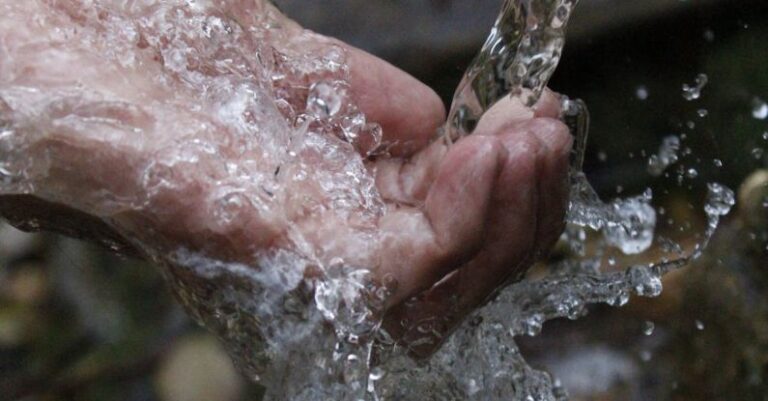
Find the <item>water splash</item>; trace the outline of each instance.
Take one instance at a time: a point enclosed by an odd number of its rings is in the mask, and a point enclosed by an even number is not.
[[[88,2],[92,7],[73,11],[69,5],[32,0],[6,3],[4,21],[20,21],[17,32],[45,23],[67,27],[67,17],[81,24],[72,29],[30,33],[36,52],[45,40],[76,47],[76,65],[105,64],[116,66],[108,81],[159,58],[157,76],[150,81],[131,80],[131,87],[143,88],[136,98],[114,99],[63,84],[33,89],[11,85],[0,86],[0,119],[0,145],[3,193],[30,193],[111,218],[126,210],[150,210],[156,202],[180,201],[180,207],[194,208],[208,225],[183,226],[181,230],[229,240],[248,233],[241,246],[248,254],[220,256],[206,252],[211,247],[197,238],[183,238],[192,245],[180,247],[175,233],[138,232],[112,219],[114,226],[163,266],[163,273],[191,315],[221,338],[242,371],[267,386],[267,400],[522,400],[565,400],[566,392],[549,374],[529,367],[514,341],[516,336],[538,334],[549,319],[582,317],[591,303],[625,306],[632,294],[657,297],[662,289],[661,276],[691,260],[673,245],[675,258],[648,265],[634,265],[624,271],[603,270],[600,257],[611,247],[631,255],[645,251],[655,239],[656,214],[650,193],[603,203],[577,167],[565,242],[574,254],[543,277],[515,283],[467,320],[430,361],[417,363],[379,327],[390,288],[374,281],[368,266],[327,255],[327,249],[347,239],[363,255],[379,240],[369,227],[386,209],[362,157],[377,153],[381,140],[381,128],[369,122],[350,99],[344,50],[331,45],[308,52],[271,46],[268,39],[296,43],[311,35],[273,20],[274,13],[264,2],[207,2]],[[458,88],[446,135],[452,139],[468,134],[484,111],[509,92],[531,105],[538,98],[560,58],[568,18],[577,1],[507,0],[486,45]],[[15,154],[35,154],[34,140],[45,140],[50,126],[63,127],[86,138],[127,146],[130,155],[132,138],[152,134],[152,162],[136,161],[135,185],[126,193],[109,185],[95,193],[66,194],[45,157],[15,159]],[[733,191],[713,183],[708,202],[709,236],[734,204]],[[355,224],[344,240],[326,234],[326,248],[313,246],[311,235],[322,235],[311,222],[326,219]],[[588,122],[582,105],[566,102],[565,113],[580,138],[576,147],[583,150]],[[247,231],[252,216],[283,229],[280,236]],[[142,93],[171,83],[176,90],[149,101]],[[299,216],[306,226],[282,225],[282,215]],[[596,255],[586,251],[594,232],[600,232]],[[20,177],[30,186],[21,188],[6,177]],[[174,215],[152,217],[182,225]],[[578,150],[573,164],[578,167],[584,155]],[[55,69],[55,62],[35,66]],[[260,246],[282,240],[279,247]],[[194,199],[200,192],[208,194],[206,199]],[[245,3],[257,9],[237,9]],[[106,132],[107,138],[87,136]],[[32,15],[37,23],[23,23]]]
[[[570,205],[567,218],[568,222],[579,227],[587,227],[593,230],[602,231],[607,243],[620,249],[626,254],[638,254],[648,249],[653,241],[656,224],[656,210],[651,206],[652,196],[650,190],[641,196],[625,199],[617,199],[608,204],[601,201],[583,173],[579,173],[574,176]]]
[[[648,173],[656,177],[661,176],[668,167],[676,163],[679,159],[678,152],[681,147],[681,142],[679,137],[674,135],[664,138],[657,154],[650,157],[648,161]]]
[[[709,80],[708,76],[702,73],[698,74],[693,85],[684,84],[682,88],[683,92],[683,96],[685,100],[691,101],[698,100],[701,96],[703,88],[708,84]]]

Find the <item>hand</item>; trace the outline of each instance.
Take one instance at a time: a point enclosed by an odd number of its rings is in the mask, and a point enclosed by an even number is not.
[[[384,61],[334,40],[304,31],[266,3],[227,1],[216,7],[186,6],[184,2],[122,2],[103,0],[87,8],[82,1],[0,0],[0,114],[0,192],[13,202],[0,202],[2,213],[44,218],[44,227],[57,227],[56,216],[67,211],[64,230],[74,234],[72,211],[105,224],[120,238],[161,262],[173,264],[172,252],[182,247],[222,261],[244,263],[255,269],[301,269],[306,278],[335,263],[370,268],[375,280],[392,286],[384,326],[405,344],[420,340],[413,352],[426,355],[473,309],[483,304],[501,285],[519,276],[556,241],[563,226],[571,137],[558,119],[558,101],[549,91],[532,110],[510,100],[498,104],[480,123],[475,134],[449,146],[432,138],[446,117],[441,101],[429,88]],[[338,91],[382,128],[384,154],[367,157],[376,141],[376,126],[361,125],[370,142],[343,141],[304,112],[313,83],[349,81]],[[53,213],[19,204],[19,193],[45,202]],[[274,255],[287,253],[294,256],[290,266]],[[343,102],[341,114],[355,115]],[[430,325],[425,346],[424,324]]]

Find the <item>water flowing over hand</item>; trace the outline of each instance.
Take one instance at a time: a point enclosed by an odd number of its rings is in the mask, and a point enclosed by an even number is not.
[[[292,330],[265,330],[265,320],[284,312],[305,313],[281,301],[279,309],[268,295],[304,291],[304,298],[348,301],[343,288],[323,284],[358,271],[366,272],[362,282],[386,291],[378,294],[386,330],[416,354],[429,354],[469,311],[483,304],[503,284],[519,276],[557,240],[562,229],[568,192],[567,179],[571,136],[559,119],[559,101],[548,91],[532,109],[512,99],[500,102],[481,120],[474,134],[450,146],[433,140],[446,115],[440,100],[431,90],[402,71],[358,49],[302,29],[265,2],[238,0],[184,1],[54,0],[0,1],[0,187],[2,212],[33,228],[41,226],[93,237],[77,219],[56,218],[64,213],[87,216],[115,233],[113,237],[159,263],[193,316],[226,337],[237,330],[223,323],[222,308],[206,305],[221,288],[239,288],[238,275],[258,278],[259,293],[251,336],[269,344]],[[334,310],[318,300],[325,319],[334,317]],[[264,373],[261,366],[245,366],[255,377]],[[219,271],[225,267],[233,275],[218,281]]]

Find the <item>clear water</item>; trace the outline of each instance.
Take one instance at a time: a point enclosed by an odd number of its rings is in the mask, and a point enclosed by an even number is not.
[[[381,240],[373,222],[387,212],[363,157],[377,151],[382,128],[368,121],[350,99],[345,51],[329,43],[308,51],[302,45],[314,35],[275,18],[274,10],[265,2],[83,0],[66,2],[1,0],[0,33],[14,32],[10,57],[0,57],[0,193],[30,193],[100,215],[164,267],[168,281],[191,315],[221,338],[241,370],[266,386],[268,400],[564,400],[568,393],[549,374],[529,367],[514,341],[517,336],[538,334],[549,319],[582,317],[591,303],[624,306],[632,295],[657,296],[662,292],[662,275],[681,266],[702,251],[722,216],[735,204],[733,191],[711,183],[706,205],[709,226],[692,253],[657,235],[658,214],[650,191],[624,199],[603,202],[580,171],[574,171],[569,226],[562,240],[570,255],[542,277],[513,284],[466,322],[429,361],[416,362],[379,327],[388,290],[373,284],[371,267],[361,263]],[[509,93],[533,104],[557,65],[565,40],[565,27],[576,1],[525,0],[506,2],[487,43],[459,87],[445,132],[450,140],[471,133],[473,125],[492,104]],[[153,157],[129,159],[130,171],[91,171],[78,182],[55,167],[47,145],[88,145],[92,141],[111,144],[105,151],[122,155],[149,154]],[[255,215],[285,232],[279,247],[261,247],[271,238],[244,236],[247,254],[220,258],[199,238],[237,237],[247,217]],[[151,216],[158,226],[177,226],[196,237],[180,239],[171,232],[147,232],[125,210],[151,210],[169,199],[195,210],[196,219],[180,220],[174,215]],[[663,243],[666,255],[655,263],[633,265],[624,270],[606,269],[604,262],[615,255],[637,255]],[[582,105],[565,103],[583,150],[587,124]],[[317,238],[317,222],[331,220],[351,228],[341,236]],[[328,256],[339,243],[355,250],[347,259]],[[18,78],[30,68],[56,80]],[[101,66],[101,74],[81,75],[82,66]],[[303,225],[284,221],[284,216],[302,216]],[[127,187],[110,185],[120,173]],[[700,84],[685,91],[693,98]],[[154,67],[153,74],[136,73]]]
[[[526,105],[531,106],[537,101],[559,63],[565,42],[565,33],[570,15],[579,0],[504,0],[502,9],[480,53],[470,66],[455,93],[446,128],[446,136],[453,139],[470,134],[485,111],[505,96],[519,97]]]

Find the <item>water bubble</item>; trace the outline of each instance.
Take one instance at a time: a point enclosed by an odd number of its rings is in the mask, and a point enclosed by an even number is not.
[[[686,100],[691,101],[699,99],[701,96],[702,89],[707,85],[708,81],[708,75],[701,73],[695,78],[695,82],[693,85],[683,84],[683,96]]]
[[[650,321],[646,321],[643,325],[643,334],[646,336],[651,336],[654,332],[656,327],[654,323]]]
[[[367,119],[363,113],[356,113],[350,116],[346,116],[342,119],[341,126],[345,139],[349,142],[354,142],[359,138],[361,130],[363,130],[367,123]]]
[[[586,311],[584,303],[577,297],[573,295],[568,295],[557,305],[557,309],[559,314],[566,317],[571,320],[575,320],[584,315],[585,311]]]
[[[539,335],[541,333],[544,321],[545,320],[543,315],[539,313],[536,313],[531,316],[523,321],[523,329],[526,334],[531,337]]]
[[[629,302],[630,298],[629,292],[621,290],[613,297],[609,298],[607,302],[610,306],[619,307],[625,306]]]
[[[731,209],[736,204],[734,191],[718,183],[710,183],[708,186],[708,195],[705,207],[705,212],[711,216],[724,216],[730,213]]]
[[[318,118],[325,119],[336,116],[340,111],[342,107],[344,98],[344,94],[341,87],[337,84],[326,82],[319,82],[312,85],[310,89],[307,101],[307,111],[312,115]]]
[[[768,117],[768,103],[761,99],[756,97],[753,101],[752,115],[755,119],[764,120]]]

